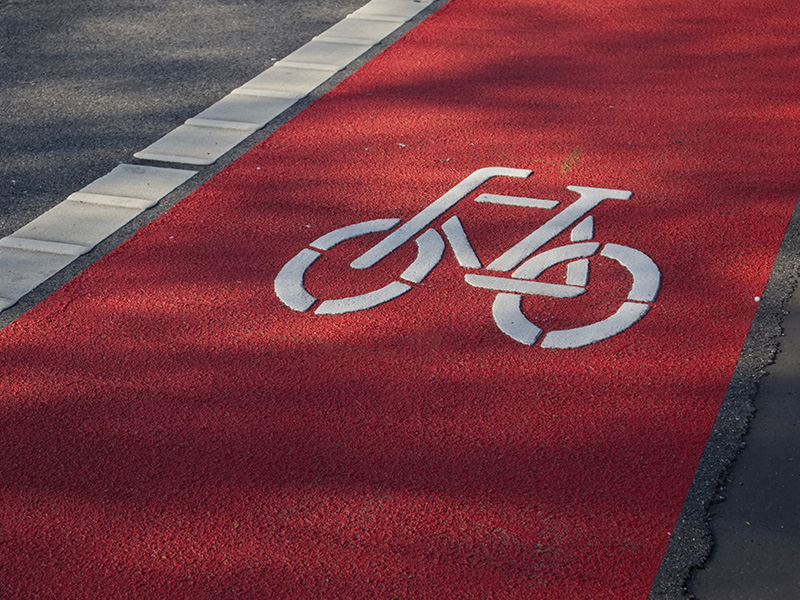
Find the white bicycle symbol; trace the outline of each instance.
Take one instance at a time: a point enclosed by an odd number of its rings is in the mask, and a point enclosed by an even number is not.
[[[580,219],[606,199],[628,200],[632,195],[630,191],[575,186],[567,186],[580,197],[485,267],[487,271],[510,272],[510,278],[472,273],[465,274],[464,279],[469,285],[498,292],[493,303],[493,317],[499,329],[515,341],[531,346],[541,338],[541,347],[566,349],[585,346],[611,337],[629,328],[646,314],[655,300],[660,286],[660,271],[652,259],[639,250],[626,246],[594,241],[594,221],[592,216]],[[323,300],[314,312],[320,315],[342,314],[369,309],[394,299],[411,290],[413,283],[421,283],[443,257],[446,242],[434,228],[424,229],[458,202],[491,178],[499,176],[525,178],[532,174],[531,170],[490,167],[475,171],[351,263],[352,268],[365,269],[374,265],[421,232],[415,241],[417,248],[416,259],[400,274],[399,279],[373,291],[350,297]],[[588,282],[589,259],[599,251],[601,256],[616,260],[632,274],[632,284],[626,299],[614,314],[598,322],[569,329],[544,331],[525,316],[521,307],[524,294],[560,298],[576,297],[584,293]],[[286,263],[275,278],[274,289],[279,299],[291,309],[301,312],[307,311],[319,300],[305,289],[304,276],[309,267],[326,251],[345,241],[359,236],[391,230],[400,223],[400,219],[377,219],[339,228],[315,240]],[[457,215],[442,223],[441,228],[460,266],[469,269],[483,269]],[[482,193],[475,201],[537,208],[552,209],[559,205],[557,201]],[[563,262],[568,262],[565,285],[535,281],[546,269]],[[547,243],[571,226],[570,243],[537,253]]]

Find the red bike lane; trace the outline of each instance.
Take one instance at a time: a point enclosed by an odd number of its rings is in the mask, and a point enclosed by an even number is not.
[[[774,2],[613,2],[594,7],[568,2],[452,0],[415,29],[160,218],[0,333],[3,450],[0,460],[0,589],[9,598],[646,598],[740,352],[799,192],[797,55],[791,53],[798,9]],[[454,216],[484,267],[579,198],[568,186],[624,190],[590,210],[594,222],[573,235],[565,225],[541,250],[588,242],[633,249],[657,266],[661,286],[645,300],[648,314],[615,335],[579,347],[551,348],[519,342],[500,330],[494,300],[502,291],[467,284],[465,274],[509,278],[506,271],[464,266],[446,229],[442,259],[419,283],[402,276],[420,251],[411,240],[369,269],[352,269],[348,264],[388,235],[379,231],[327,245],[314,241],[354,223],[392,218],[407,222],[473,172],[490,167],[530,170],[529,177],[493,177],[422,229],[438,231]],[[525,294],[520,313],[547,334],[601,322],[629,301],[633,280],[621,261],[594,254],[586,293],[568,299]],[[320,255],[303,271],[302,288],[316,300],[351,298],[400,281],[409,291],[367,310],[322,315],[277,297],[274,284],[284,266],[304,249]],[[561,289],[570,283],[560,262],[536,279]],[[508,197],[556,201],[556,208],[515,205]],[[475,202],[481,193],[506,201]]]

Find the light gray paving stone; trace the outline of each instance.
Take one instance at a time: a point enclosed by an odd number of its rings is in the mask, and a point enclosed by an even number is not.
[[[300,69],[319,70],[328,71],[332,74],[343,69],[345,67],[337,65],[324,63],[316,63],[283,59],[274,65],[289,68]]]
[[[76,258],[72,255],[51,253],[5,246],[4,241],[9,238],[4,238],[0,243],[0,309],[5,309],[14,304],[23,296],[65,267]]]
[[[8,238],[21,238],[77,245],[90,249],[139,214],[141,210],[137,208],[128,208],[66,200],[12,234]]]
[[[418,1],[416,0],[372,0],[368,3],[351,14],[355,16],[368,15],[378,15],[402,17],[406,19],[410,19],[426,7],[431,4],[431,0]]]
[[[185,124],[178,127],[143,150],[134,154],[135,157],[146,160],[180,163],[192,165],[207,165],[212,164],[221,156],[236,146],[258,129],[258,124],[246,129],[239,129],[190,125]]]
[[[376,41],[361,38],[343,37],[322,34],[313,38],[311,42],[321,42],[334,44],[355,45],[362,45],[370,47],[376,43]]]
[[[136,165],[121,164],[105,175],[94,181],[69,198],[74,200],[76,195],[85,193],[126,198],[134,198],[156,202],[195,175],[197,171],[192,170]]]
[[[225,129],[231,129],[252,132],[254,124],[242,122],[213,119],[207,119],[194,117],[186,120],[185,124],[201,127],[205,127]]]
[[[307,95],[304,93],[279,91],[273,90],[261,89],[242,86],[242,87],[234,89],[230,94],[234,95],[253,96],[277,99],[296,101]]]
[[[159,200],[153,200],[136,198],[81,192],[77,192],[70,195],[68,199],[71,200],[88,204],[94,204],[111,206],[115,206],[123,208],[134,208],[142,211],[157,204]]]
[[[330,65],[344,68],[374,45],[370,42],[356,43],[336,43],[313,40],[286,57],[286,61],[293,62]]]
[[[239,90],[264,90],[305,95],[323,83],[334,74],[330,69],[297,68],[285,67],[276,64],[243,85]]]
[[[13,249],[34,252],[67,256],[75,258],[91,250],[90,246],[83,245],[64,242],[50,241],[20,237],[8,236],[0,240],[0,246]]]
[[[349,14],[348,18],[355,19],[359,19],[372,20],[396,23],[399,25],[404,23],[410,19],[404,18],[406,17],[397,16],[374,14],[364,13],[366,14],[360,14],[354,13],[350,15]]]
[[[195,171],[176,170],[144,166],[120,165],[106,175],[95,181],[10,235],[6,240],[23,239],[81,246],[90,249],[189,178]]]
[[[251,133],[260,128],[280,114],[298,100],[298,96],[283,98],[253,95],[245,95],[241,93],[230,94],[197,115],[194,119],[213,120],[252,125]]]
[[[390,21],[368,18],[366,15],[361,18],[356,18],[348,17],[334,25],[314,39],[324,40],[329,37],[358,39],[362,39],[368,41],[377,42],[381,40],[398,28],[406,19],[398,19]]]
[[[7,308],[81,255],[91,250],[95,245],[193,176],[197,171],[133,165],[120,165],[109,173],[91,183],[62,202],[10,235],[0,240],[0,310]]]

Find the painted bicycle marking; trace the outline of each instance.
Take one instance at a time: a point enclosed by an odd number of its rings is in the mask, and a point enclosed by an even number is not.
[[[659,268],[651,258],[639,250],[623,245],[594,241],[594,217],[587,214],[605,200],[629,200],[631,191],[577,186],[566,187],[580,197],[484,267],[475,252],[458,216],[452,216],[440,226],[444,236],[429,225],[493,177],[528,178],[531,170],[491,167],[477,170],[403,224],[396,218],[370,220],[336,229],[317,239],[287,262],[276,276],[273,289],[280,300],[294,311],[307,312],[320,300],[307,291],[304,282],[305,273],[324,253],[346,240],[365,235],[393,230],[383,239],[354,260],[349,266],[356,269],[368,269],[414,238],[417,248],[416,257],[395,281],[375,290],[350,297],[323,299],[313,313],[320,315],[334,315],[370,309],[399,297],[423,281],[442,259],[447,242],[450,246],[460,266],[467,269],[511,274],[507,277],[492,274],[466,273],[463,278],[468,285],[498,292],[491,307],[494,321],[501,331],[519,343],[561,349],[581,347],[607,339],[626,330],[646,315],[658,294],[661,277]],[[587,291],[590,257],[598,255],[612,259],[630,271],[632,283],[626,299],[614,314],[594,323],[546,333],[522,312],[522,298],[526,295],[566,298],[577,297]],[[492,194],[480,194],[475,201],[551,210],[559,205],[557,201]],[[546,270],[560,263],[567,263],[565,284],[548,283],[537,280]],[[570,243],[539,252],[543,246],[570,228]]]

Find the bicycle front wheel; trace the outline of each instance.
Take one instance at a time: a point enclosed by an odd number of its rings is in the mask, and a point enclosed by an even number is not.
[[[500,292],[493,302],[493,317],[499,329],[517,342],[527,345],[540,344],[542,348],[563,349],[582,347],[607,339],[624,331],[644,317],[649,311],[657,296],[660,285],[660,272],[654,261],[641,251],[625,246],[610,243],[603,246],[600,255],[614,260],[628,270],[632,277],[632,285],[625,300],[615,313],[602,320],[583,326],[546,332],[525,316],[522,310],[523,295],[518,293]],[[535,256],[518,268],[512,275],[513,279],[534,280],[547,269],[559,263],[573,260],[582,261],[596,253],[600,246],[598,242],[586,242],[558,247]],[[560,284],[557,297],[577,296],[585,292],[585,287]],[[531,291],[537,295],[556,296],[556,293]],[[575,289],[570,294],[563,290]]]

